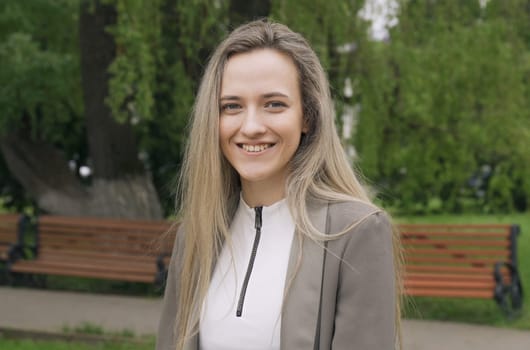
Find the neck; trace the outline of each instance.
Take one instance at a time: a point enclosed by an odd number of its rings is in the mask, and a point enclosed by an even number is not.
[[[242,184],[242,195],[244,199],[248,206],[252,207],[263,206],[269,206],[279,201],[285,197],[285,190],[284,186],[267,186],[267,184],[254,182],[250,183],[243,181]]]

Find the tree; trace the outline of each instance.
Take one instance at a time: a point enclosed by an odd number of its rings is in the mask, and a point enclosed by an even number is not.
[[[493,211],[526,210],[529,202],[528,180],[529,176],[527,151],[529,147],[528,82],[520,78],[528,75],[528,50],[522,48],[520,35],[513,33],[513,16],[491,16],[495,1],[490,1],[485,9],[476,1],[405,1],[401,3],[399,23],[391,32],[391,40],[386,43],[374,43],[362,52],[362,68],[360,82],[362,109],[357,141],[363,169],[389,196],[386,202],[409,213],[422,213],[432,211],[461,211],[466,210]],[[518,12],[527,19],[517,23],[528,23],[528,13],[521,7]],[[513,0],[512,7],[517,2],[522,6],[523,1]]]
[[[16,31],[7,34],[7,43],[1,47],[1,58],[6,63],[1,73],[16,84],[6,87],[0,107],[3,113],[1,148],[4,159],[10,171],[44,211],[56,214],[148,218],[158,218],[162,214],[156,193],[148,175],[138,158],[135,136],[129,123],[115,121],[106,104],[108,80],[107,70],[114,57],[116,49],[113,38],[106,32],[106,27],[116,22],[116,8],[98,2],[44,1],[35,1],[30,3],[9,2],[4,4],[4,23],[8,24],[16,18],[26,20],[33,14],[39,22],[23,22]],[[93,174],[89,187],[85,185],[76,172],[71,171],[68,160],[76,159],[90,161]],[[80,51],[76,49],[77,39],[66,34],[74,31],[78,12],[80,16]],[[83,95],[85,110],[81,112],[80,96]],[[70,25],[70,31],[64,31],[64,24]],[[82,73],[82,84],[79,84],[79,69]],[[81,66],[76,60],[81,57]],[[44,12],[51,17],[42,16]]]
[[[174,0],[68,0],[20,2],[11,0],[0,4],[0,56],[3,62],[0,72],[3,81],[13,81],[8,85],[4,84],[0,101],[0,130],[4,169],[0,174],[6,181],[3,189],[20,207],[27,204],[27,196],[22,195],[20,184],[42,210],[55,214],[143,217],[160,217],[157,195],[161,199],[166,215],[172,211],[172,180],[178,171],[182,149],[186,136],[185,128],[204,65],[213,48],[230,29],[243,22],[271,14],[305,34],[315,46],[337,87],[335,94],[340,102],[343,76],[351,73],[350,63],[353,56],[338,54],[337,46],[351,41],[358,4],[327,2],[314,3],[310,1],[295,4],[282,1],[232,1],[200,0],[189,2]],[[87,166],[93,173],[87,177],[80,176],[79,170]]]
[[[3,81],[13,81],[11,85],[4,85],[0,102],[0,130],[3,159],[2,166],[3,192],[10,200],[7,204],[20,209],[28,204],[27,192],[42,211],[58,214],[157,218],[162,215],[154,184],[168,214],[172,211],[172,180],[178,171],[187,120],[204,64],[212,49],[229,30],[231,21],[243,22],[245,17],[268,16],[269,2],[234,2],[230,4],[209,0],[201,0],[190,3],[173,0],[143,1],[102,0],[54,1],[37,0],[32,2],[6,1],[1,6],[0,33],[7,42],[0,46],[3,68],[0,72]],[[89,177],[81,177],[78,171],[83,167],[92,169]],[[232,11],[229,19],[228,4]]]

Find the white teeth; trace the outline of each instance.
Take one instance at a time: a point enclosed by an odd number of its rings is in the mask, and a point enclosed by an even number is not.
[[[249,145],[243,144],[242,147],[245,151],[250,152],[260,152],[270,147],[271,146],[267,144],[257,145]]]

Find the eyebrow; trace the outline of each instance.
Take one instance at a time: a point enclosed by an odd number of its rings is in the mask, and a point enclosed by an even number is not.
[[[263,98],[280,97],[289,98],[289,96],[283,93],[279,92],[272,92],[262,95]],[[229,95],[225,96],[220,97],[220,101],[229,100],[241,100],[241,97],[233,95]]]
[[[220,99],[220,101],[227,100],[240,100],[241,98],[237,96],[222,96]]]
[[[288,96],[287,95],[280,92],[271,92],[263,95],[264,98],[277,97],[283,97],[288,98]]]

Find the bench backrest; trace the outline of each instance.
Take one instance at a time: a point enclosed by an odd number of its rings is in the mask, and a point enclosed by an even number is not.
[[[19,225],[21,217],[19,214],[0,214],[0,259],[5,259],[8,250],[11,246],[19,241]]]
[[[174,236],[170,234],[165,236],[172,225],[166,221],[154,221],[126,220],[79,217],[40,216],[38,222],[38,249],[102,253],[145,256],[147,255],[154,256],[171,251],[172,240]]]
[[[407,225],[400,225],[402,240],[405,252],[406,271],[427,272],[478,273],[492,273],[495,263],[504,262],[516,264],[517,259],[514,235],[518,233],[517,226],[507,225],[427,225],[415,224]]]

